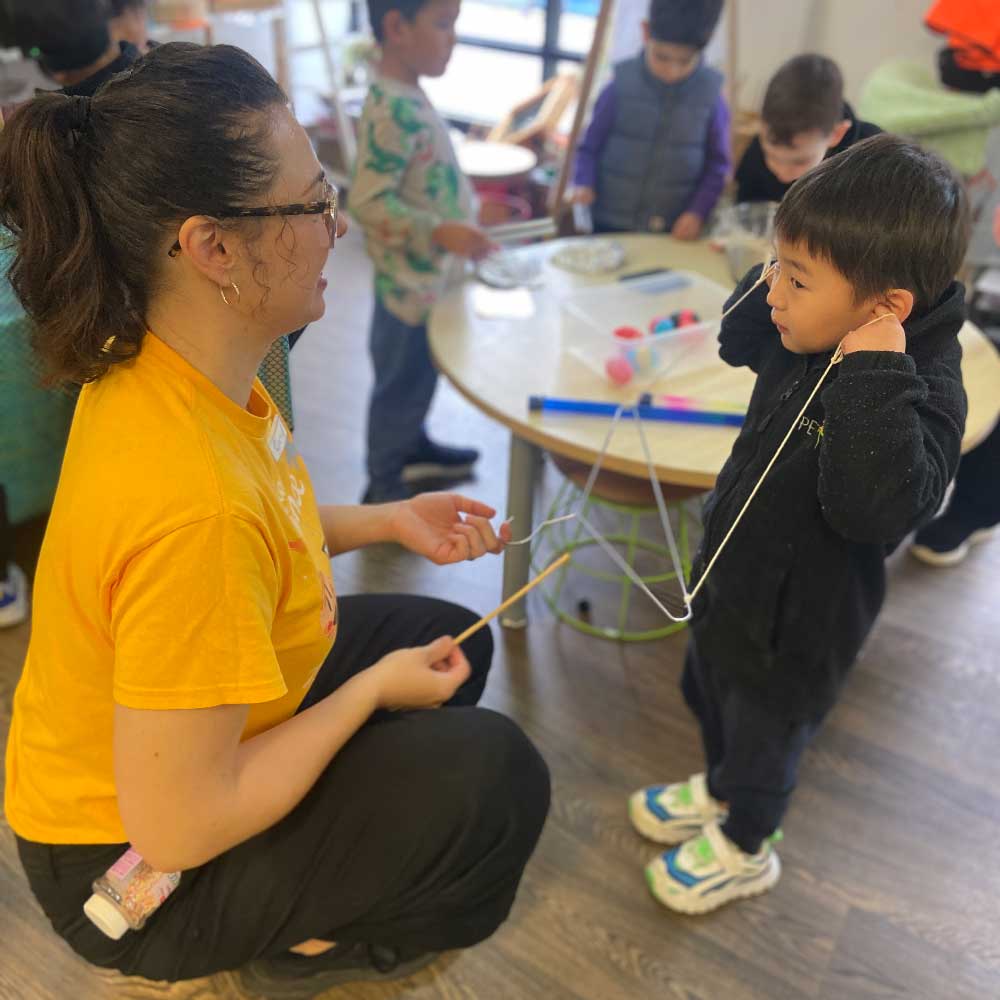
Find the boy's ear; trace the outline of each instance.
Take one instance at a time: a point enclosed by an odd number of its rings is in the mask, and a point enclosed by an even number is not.
[[[643,43],[646,44],[650,41],[650,34],[649,21],[644,19],[641,24]]]
[[[827,142],[829,148],[834,148],[842,141],[851,125],[851,122],[848,118],[838,123],[829,134]]]
[[[894,314],[902,325],[911,314],[914,304],[914,294],[907,289],[895,288],[875,298],[874,305],[881,306],[887,309]],[[876,313],[873,308],[873,316]]]
[[[404,25],[405,19],[401,10],[397,9],[391,9],[383,15],[382,31],[384,39],[389,40],[397,40]]]

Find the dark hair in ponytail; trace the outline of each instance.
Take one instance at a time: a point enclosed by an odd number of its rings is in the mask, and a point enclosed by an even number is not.
[[[226,216],[261,199],[272,187],[279,165],[270,144],[272,124],[267,112],[288,103],[281,89],[257,61],[235,47],[174,43],[160,46],[100,89],[93,99],[44,94],[20,107],[0,135],[0,222],[15,236],[9,280],[35,326],[35,347],[49,383],[94,381],[119,362],[136,356],[145,333],[147,309],[181,222],[194,215]]]

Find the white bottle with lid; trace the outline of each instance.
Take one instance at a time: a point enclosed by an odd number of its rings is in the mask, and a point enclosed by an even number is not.
[[[92,885],[93,893],[84,905],[84,913],[105,935],[116,940],[121,938],[127,930],[139,930],[150,916],[167,898],[179,884],[180,872],[163,873],[151,868],[134,849],[130,848]]]

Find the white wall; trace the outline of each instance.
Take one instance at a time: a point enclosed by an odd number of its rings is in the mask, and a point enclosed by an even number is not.
[[[924,28],[922,17],[932,0],[726,0],[726,18],[736,15],[739,101],[741,108],[758,109],[768,80],[780,64],[795,54],[813,50],[836,60],[844,73],[848,101],[856,103],[865,79],[878,64],[893,58],[905,58],[933,65],[934,54],[944,41]],[[623,58],[639,47],[638,25],[648,9],[648,0],[617,0],[612,46],[612,59]],[[708,52],[710,62],[725,69],[729,27],[724,19]]]

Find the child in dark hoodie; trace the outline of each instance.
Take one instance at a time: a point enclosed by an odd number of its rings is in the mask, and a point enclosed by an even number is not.
[[[795,418],[788,442],[697,596],[682,684],[683,695],[701,725],[707,771],[682,783],[645,788],[632,795],[628,811],[639,833],[672,847],[652,860],[645,873],[654,895],[672,910],[697,914],[773,887],[781,871],[772,843],[789,800],[801,755],[829,709],[879,613],[887,586],[883,560],[910,532],[932,519],[957,468],[966,412],[958,334],[964,318],[964,288],[954,280],[968,240],[968,210],[961,183],[941,159],[900,138],[879,134],[826,161],[793,185],[776,215],[777,269],[721,325],[720,354],[730,365],[750,367],[758,376],[745,423],[706,508],[704,539],[691,576],[696,585]],[[797,417],[840,344],[844,354],[808,407]],[[762,273],[758,266],[744,278],[730,302],[746,294]]]
[[[880,132],[876,125],[857,119],[843,96],[844,85],[841,71],[835,62],[819,54],[803,54],[792,58],[779,68],[768,84],[761,111],[761,131],[749,144],[735,172],[736,202],[780,201],[794,182],[825,159],[839,154],[855,144]]]

